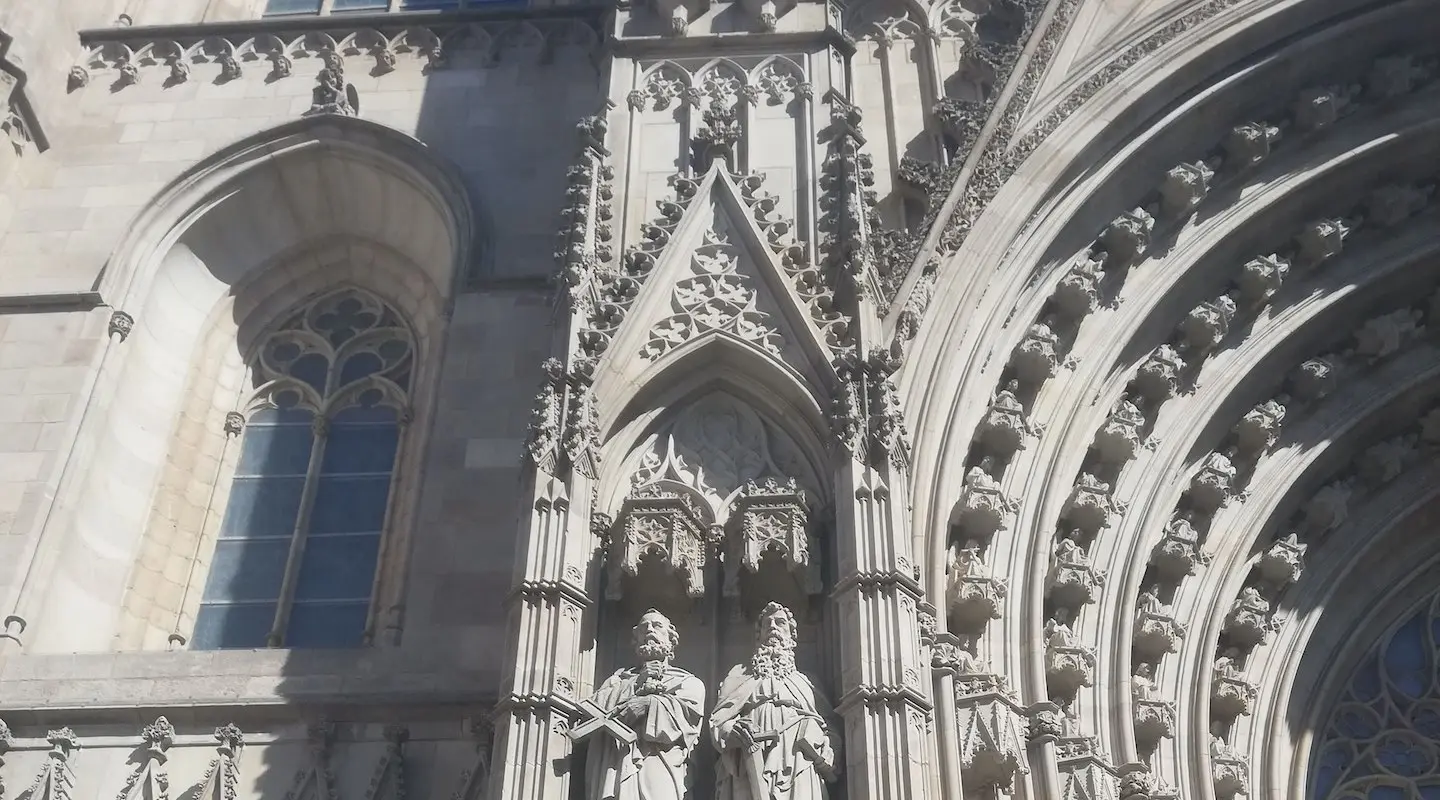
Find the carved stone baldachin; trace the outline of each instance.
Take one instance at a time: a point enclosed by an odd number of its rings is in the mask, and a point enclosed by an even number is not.
[[[1292,532],[1273,542],[1257,560],[1256,568],[1264,581],[1276,587],[1283,587],[1295,582],[1303,572],[1304,560],[1307,545],[1299,541],[1296,533]]]
[[[1127,399],[1123,398],[1097,432],[1093,446],[1105,463],[1115,465],[1122,464],[1130,460],[1143,444],[1143,429],[1147,421],[1143,414],[1135,404]]]
[[[1069,537],[1058,539],[1052,558],[1046,585],[1046,597],[1053,604],[1072,609],[1095,601],[1105,581],[1104,572],[1096,568],[1091,562],[1083,547]]]
[[[958,630],[979,630],[992,620],[1000,618],[1002,604],[1008,590],[1007,580],[993,577],[985,563],[978,543],[972,540],[952,552],[948,579],[947,596],[950,623]]]
[[[1186,345],[1193,350],[1202,352],[1209,351],[1221,342],[1229,332],[1229,326],[1236,312],[1236,304],[1230,297],[1222,295],[1214,300],[1199,304],[1189,312],[1181,324]]]
[[[1238,447],[1242,452],[1255,454],[1267,451],[1275,444],[1281,431],[1286,413],[1286,408],[1276,400],[1272,399],[1255,406],[1236,424],[1233,430]]]
[[[1137,208],[1122,214],[1110,223],[1102,233],[1099,240],[1112,263],[1127,265],[1133,263],[1147,252],[1155,225],[1155,218],[1142,208]]]
[[[1217,658],[1212,669],[1211,694],[1211,714],[1214,719],[1223,722],[1228,722],[1242,715],[1250,715],[1259,690],[1256,685],[1246,680],[1236,663],[1239,656],[1239,649],[1231,648]]]
[[[1123,505],[1113,498],[1111,485],[1088,472],[1084,472],[1079,475],[1062,511],[1062,517],[1068,525],[1083,532],[1084,538],[1089,539],[1112,522],[1113,518],[1123,512]]]
[[[1153,403],[1163,402],[1176,396],[1180,389],[1180,374],[1187,364],[1170,344],[1161,344],[1139,367],[1133,384],[1136,390]]]
[[[1252,647],[1266,642],[1279,627],[1279,622],[1273,618],[1271,604],[1261,596],[1258,590],[1250,586],[1245,586],[1234,602],[1224,621],[1223,632],[1228,640],[1242,647]]]
[[[1212,558],[1201,550],[1198,534],[1189,518],[1183,515],[1176,515],[1166,526],[1162,540],[1158,543],[1152,555],[1152,564],[1159,578],[1169,582],[1175,582],[1186,576],[1196,574],[1201,566],[1208,564]]]
[[[1187,492],[1187,496],[1194,507],[1206,512],[1212,512],[1227,504],[1233,496],[1237,470],[1231,458],[1225,453],[1211,452],[1191,480]]]
[[[1211,166],[1202,161],[1177,165],[1169,170],[1160,188],[1163,206],[1166,213],[1173,216],[1181,216],[1194,210],[1207,197],[1215,173]]]
[[[959,504],[957,524],[966,537],[987,544],[996,532],[1006,527],[1008,517],[1018,510],[1018,503],[1003,494],[997,481],[987,473],[983,467],[976,465],[967,471]]]
[[[1279,290],[1290,270],[1290,262],[1276,254],[1270,254],[1253,258],[1242,266],[1238,282],[1242,298],[1251,305],[1259,305],[1269,301]]]
[[[1137,617],[1133,628],[1132,644],[1137,660],[1152,663],[1159,660],[1165,654],[1178,652],[1187,628],[1177,620],[1171,607],[1160,602],[1151,588],[1140,593],[1137,603]]]
[[[1025,336],[1013,353],[1011,362],[1018,378],[1026,383],[1037,384],[1047,380],[1055,374],[1061,363],[1061,357],[1058,352],[1059,340],[1049,325],[1044,322],[1038,322],[1030,326]]]
[[[994,675],[957,676],[956,685],[956,712],[959,741],[959,761],[967,780],[967,786],[1008,793],[1016,776],[1029,772],[1025,763],[1027,718],[1025,711],[1007,690],[1002,677]]]

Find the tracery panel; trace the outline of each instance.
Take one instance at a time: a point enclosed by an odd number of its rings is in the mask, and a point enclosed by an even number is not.
[[[1436,594],[1381,639],[1354,671],[1317,739],[1309,795],[1316,800],[1440,800],[1440,672],[1440,594]]]
[[[261,342],[251,367],[255,389],[249,401],[241,449],[191,643],[197,649],[273,646],[342,647],[359,645],[365,637],[376,570],[392,492],[393,470],[400,444],[413,358],[413,336],[396,312],[366,293],[347,289],[312,302]]]

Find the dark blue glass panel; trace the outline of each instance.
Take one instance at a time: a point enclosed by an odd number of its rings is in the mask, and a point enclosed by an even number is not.
[[[345,360],[341,373],[340,385],[346,385],[380,371],[384,365],[382,359],[374,353],[368,352],[362,352],[351,356]]]
[[[252,424],[245,429],[241,453],[236,468],[236,476],[271,475],[303,475],[308,471],[312,439],[312,427],[308,420],[301,424],[272,425]]]
[[[319,13],[321,0],[269,0],[264,14],[269,15],[295,13]]]
[[[396,410],[390,406],[374,405],[382,398],[377,396],[373,402],[368,402],[372,393],[368,391],[361,394],[360,404],[346,407],[334,413],[331,418],[332,422],[336,424],[363,423],[375,424],[394,423],[396,419]],[[374,395],[380,395],[379,391],[375,390]]]
[[[401,9],[408,10],[454,9],[459,7],[459,0],[404,0],[401,5]]]
[[[1431,785],[1429,786],[1424,786],[1418,787],[1422,800],[1440,800],[1440,786]]]
[[[388,0],[335,0],[332,7],[333,11],[374,10],[388,10]],[[341,334],[340,341],[349,338],[350,332],[340,328],[336,333]],[[337,335],[331,334],[332,341],[336,339]]]
[[[1430,686],[1431,670],[1429,655],[1430,648],[1425,640],[1426,616],[1422,614],[1406,622],[1394,635],[1384,653],[1385,669],[1388,677],[1401,692],[1413,699],[1423,695]]]
[[[327,536],[311,536],[307,538],[296,588],[296,601],[319,600],[366,600],[370,597],[375,571],[380,537],[377,533],[362,535]]]
[[[312,534],[343,533],[374,533],[382,530],[387,506],[390,477],[386,475],[359,478],[347,477],[321,477],[310,519],[309,530]]]
[[[1370,800],[1406,800],[1406,792],[1402,789],[1398,787],[1386,786],[1378,786],[1370,789],[1369,794]]]
[[[220,534],[222,538],[263,537],[289,537],[293,534],[304,484],[304,477],[270,478],[242,478],[234,480]]]
[[[276,609],[274,604],[241,605],[202,605],[198,612],[194,632],[190,644],[191,649],[206,650],[229,648],[260,648],[268,646],[266,640],[273,623]]]
[[[398,441],[398,428],[395,424],[361,425],[332,423],[326,443],[322,469],[322,475],[389,472],[392,468]]]
[[[253,540],[223,540],[217,543],[203,597],[204,601],[250,601],[273,600],[278,599],[283,579],[291,540],[271,539]]]
[[[368,602],[358,603],[297,603],[292,608],[287,630],[285,646],[297,648],[338,648],[357,647],[361,645],[368,609]]]
[[[326,357],[317,353],[310,353],[293,362],[288,371],[293,377],[310,385],[322,396],[325,394],[329,367],[329,362]]]
[[[1357,699],[1364,701],[1372,700],[1378,697],[1382,688],[1379,676],[1378,665],[1373,657],[1367,657],[1358,669],[1351,685],[1351,689]]]

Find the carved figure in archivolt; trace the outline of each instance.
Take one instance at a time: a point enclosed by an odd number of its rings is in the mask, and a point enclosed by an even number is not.
[[[826,783],[836,779],[837,743],[833,733],[837,729],[828,701],[810,678],[798,670],[795,663],[796,623],[793,614],[781,604],[772,602],[761,611],[757,626],[757,646],[751,661],[733,667],[719,689],[718,701],[710,719],[710,737],[719,754],[716,800],[824,800],[827,796]]]
[[[581,703],[581,712],[589,717],[570,730],[571,739],[589,739],[586,800],[682,800],[689,795],[689,761],[699,737],[704,713],[705,686],[697,677],[671,664],[680,638],[671,620],[653,608],[645,613],[633,630],[634,649],[643,663],[637,668],[622,668],[605,681],[591,698]]]

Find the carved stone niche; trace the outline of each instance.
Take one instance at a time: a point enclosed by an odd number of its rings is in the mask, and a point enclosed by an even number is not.
[[[1058,353],[1058,337],[1046,322],[1038,322],[1030,326],[1025,337],[1016,348],[1012,356],[1012,364],[1015,373],[1019,379],[1031,384],[1041,383],[1054,375],[1062,361]]]
[[[1023,406],[1015,393],[1018,388],[1017,382],[1012,380],[997,393],[977,432],[977,437],[986,450],[1002,458],[1008,457],[1016,451],[1024,448],[1025,438],[1037,432],[1026,418]]]
[[[1009,793],[1016,775],[1028,773],[1025,761],[1027,719],[1025,710],[1008,690],[1003,677],[991,674],[959,674],[955,679],[956,711],[961,766],[964,771],[967,787],[974,786],[982,794]]]
[[[1096,533],[1108,526],[1114,516],[1122,513],[1123,508],[1111,495],[1111,485],[1102,481],[1092,474],[1087,472],[1080,475],[1065,505],[1061,516],[1070,526],[1081,531],[1085,539],[1093,538]]]
[[[965,478],[965,484],[953,523],[961,529],[961,539],[973,539],[982,544],[987,544],[997,532],[1005,527],[1007,517],[1018,509],[1018,504],[1001,492],[998,482],[980,466],[970,467]]]
[[[1187,495],[1194,507],[1208,513],[1212,512],[1228,503],[1232,495],[1233,485],[1237,471],[1230,457],[1222,453],[1210,453],[1191,480]]]
[[[1200,549],[1198,534],[1187,516],[1177,515],[1166,526],[1164,536],[1152,554],[1152,565],[1159,580],[1171,583],[1196,573],[1200,566],[1210,563],[1210,557]]]
[[[1211,718],[1228,724],[1238,716],[1250,714],[1258,694],[1256,685],[1246,680],[1236,665],[1240,653],[1236,648],[1230,648],[1221,656],[1217,658],[1212,670],[1211,697]]]
[[[1279,140],[1281,133],[1280,128],[1261,122],[1249,122],[1237,126],[1231,131],[1224,144],[1225,156],[1225,166],[1231,169],[1240,170],[1255,166],[1268,157],[1275,142]]]
[[[776,556],[804,594],[813,595],[822,591],[818,559],[815,552],[814,539],[809,522],[806,497],[793,479],[782,482],[771,478],[760,482],[750,481],[743,487],[733,503],[729,521],[729,545],[727,549],[725,594],[732,597],[741,595],[741,570],[752,575],[760,573],[762,557]]]
[[[1155,226],[1155,218],[1141,207],[1122,214],[1110,223],[1100,236],[1100,241],[1113,263],[1130,264],[1145,254],[1149,247],[1151,236]]]
[[[947,595],[950,622],[958,631],[980,631],[990,620],[999,619],[1001,615],[1001,606],[1008,590],[1007,582],[1003,579],[993,577],[984,561],[978,543],[971,540],[951,554]]]
[[[1357,476],[1372,488],[1377,488],[1393,480],[1404,472],[1419,454],[1417,434],[1406,434],[1382,441],[1366,449],[1357,460]]]
[[[1153,664],[1143,663],[1138,665],[1136,673],[1132,677],[1132,714],[1137,742],[1143,749],[1151,748],[1162,738],[1173,738],[1176,728],[1175,704],[1160,700],[1153,675],[1154,669]]]
[[[1345,220],[1336,218],[1313,221],[1307,225],[1296,238],[1296,244],[1301,260],[1304,264],[1312,266],[1339,255],[1343,249],[1343,244],[1351,229]]]
[[[1212,349],[1222,341],[1229,332],[1229,325],[1236,312],[1236,304],[1230,297],[1222,295],[1214,300],[1199,304],[1188,313],[1181,325],[1181,329],[1187,346],[1195,350],[1203,352]]]
[[[1115,465],[1123,464],[1133,457],[1142,444],[1142,434],[1146,419],[1137,406],[1127,399],[1123,398],[1097,432],[1093,446],[1104,463]]]
[[[1262,597],[1256,588],[1249,586],[1243,588],[1239,596],[1234,602],[1224,621],[1223,631],[1229,641],[1241,647],[1247,648],[1264,643],[1274,631],[1278,629],[1278,623],[1271,617],[1271,604]]]
[[[1369,357],[1371,362],[1387,357],[1397,351],[1405,344],[1425,331],[1425,313],[1419,309],[1404,308],[1368,319],[1355,333],[1355,352]],[[1433,294],[1429,308],[1434,309],[1435,303]]]
[[[1164,402],[1176,396],[1180,387],[1180,373],[1187,365],[1170,344],[1163,344],[1156,349],[1138,369],[1133,384],[1136,390],[1153,403]]]
[[[1303,558],[1308,546],[1299,541],[1296,533],[1292,532],[1284,537],[1273,542],[1259,558],[1256,568],[1263,580],[1272,585],[1279,587],[1283,587],[1297,581],[1303,570]]]
[[[1247,453],[1256,454],[1267,451],[1274,445],[1281,431],[1286,412],[1285,407],[1272,398],[1252,408],[1236,425],[1233,430],[1239,449]]]
[[[1343,478],[1326,485],[1316,492],[1304,506],[1301,527],[1304,532],[1313,535],[1323,535],[1343,524],[1348,517],[1348,509],[1349,501],[1354,489],[1353,481]]]
[[[1332,125],[1350,110],[1352,100],[1359,91],[1359,86],[1337,86],[1311,88],[1300,93],[1292,107],[1292,114],[1295,124],[1300,130],[1313,131]]]
[[[1102,757],[1095,737],[1065,737],[1057,741],[1057,765],[1062,786],[1062,798],[1117,798],[1119,787],[1119,777],[1115,769]]]
[[[1212,735],[1211,752],[1211,768],[1213,784],[1217,800],[1230,800],[1238,795],[1248,795],[1249,776],[1248,761],[1218,736]]]
[[[1047,685],[1051,699],[1062,705],[1068,705],[1080,688],[1092,686],[1096,662],[1093,650],[1079,644],[1070,626],[1071,615],[1068,609],[1062,607],[1056,611],[1055,616],[1047,622],[1045,629],[1045,661]]]
[[[1238,281],[1242,297],[1248,304],[1259,305],[1268,301],[1278,292],[1290,270],[1290,262],[1274,253],[1254,258],[1243,265]]]
[[[626,595],[626,584],[640,577],[642,562],[652,561],[676,577],[684,594],[692,599],[704,596],[704,570],[710,545],[710,529],[705,512],[688,494],[670,491],[656,485],[638,487],[627,500],[618,523],[618,530],[611,532],[607,555],[608,566],[607,599],[618,602]]]
[[[1071,538],[1061,538],[1056,545],[1047,578],[1046,597],[1054,605],[1069,608],[1076,608],[1094,601],[1104,583],[1104,573],[1093,566],[1083,547]]]
[[[1184,625],[1176,620],[1172,610],[1168,605],[1162,604],[1152,590],[1147,589],[1141,592],[1137,606],[1137,616],[1134,627],[1132,644],[1137,660],[1144,662],[1156,662],[1165,654],[1178,652],[1186,630]]]
[[[1056,307],[1069,318],[1078,320],[1093,312],[1099,306],[1101,295],[1099,285],[1104,278],[1103,259],[1087,255],[1074,265],[1058,284],[1052,297]]]
[[[1339,364],[1335,356],[1324,356],[1306,360],[1288,376],[1288,384],[1293,394],[1305,402],[1315,402],[1325,397],[1333,391],[1339,379]]]
[[[1204,199],[1208,194],[1214,174],[1213,169],[1203,161],[1178,165],[1169,170],[1160,188],[1163,209],[1168,215],[1179,216],[1192,212]]]

